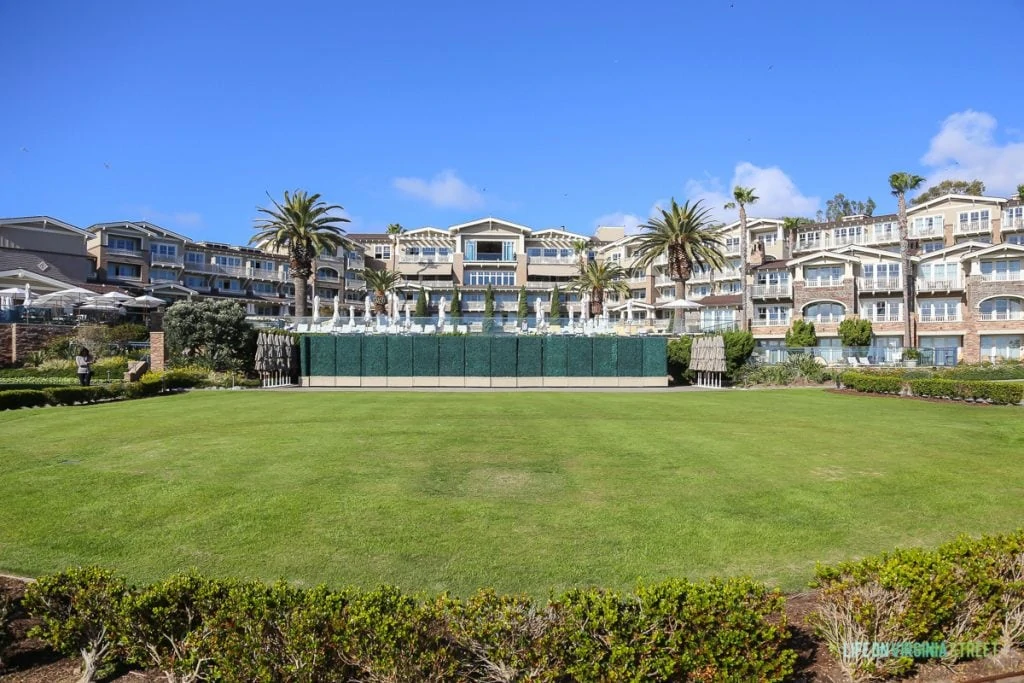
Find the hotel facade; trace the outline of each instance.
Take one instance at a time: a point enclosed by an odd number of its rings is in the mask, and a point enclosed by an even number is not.
[[[766,356],[784,347],[785,332],[797,318],[815,322],[820,354],[833,361],[842,358],[837,325],[846,318],[871,319],[878,356],[900,357],[905,317],[909,315],[919,347],[931,350],[936,364],[1020,358],[1024,331],[1024,202],[993,197],[949,195],[908,208],[916,287],[911,311],[904,311],[897,216],[850,216],[833,223],[806,224],[793,234],[785,234],[781,219],[748,219],[748,273],[741,273],[738,222],[724,227],[725,268],[696,271],[687,285],[687,297],[703,305],[699,312],[689,314],[689,331],[749,328]],[[549,312],[552,290],[558,286],[564,304],[579,308],[578,297],[568,290],[583,261],[612,261],[625,269],[630,300],[608,297],[610,315],[655,332],[668,328],[674,289],[664,257],[640,269],[639,238],[620,227],[599,227],[593,236],[560,229],[536,229],[495,218],[485,218],[445,228],[424,227],[396,235],[352,232],[348,246],[317,258],[309,294],[320,298],[321,312],[330,314],[334,297],[361,315],[367,295],[362,269],[390,269],[403,275],[400,290],[409,301],[425,290],[434,316],[441,297],[449,301],[457,285],[467,319],[482,316],[486,287],[495,291],[495,317],[515,322],[520,288],[526,289],[531,311],[538,305]],[[0,219],[0,263],[20,267],[0,269],[0,288],[34,280],[33,291],[44,293],[64,285],[104,285],[153,294],[170,302],[186,298],[208,297],[239,301],[251,316],[280,317],[291,315],[293,289],[287,256],[255,248],[194,240],[148,222],[110,222],[79,229],[49,217]],[[34,270],[32,265],[46,262],[43,253],[62,263],[91,263],[90,272],[57,278]],[[748,320],[740,320],[743,297],[747,297]],[[65,252],[59,260],[48,244]]]

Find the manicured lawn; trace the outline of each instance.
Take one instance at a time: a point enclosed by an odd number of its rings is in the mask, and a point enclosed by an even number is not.
[[[100,563],[148,580],[191,565],[216,574],[368,586],[390,581],[408,589],[464,593],[485,585],[542,596],[570,585],[593,584],[629,588],[639,579],[748,574],[792,590],[809,580],[816,560],[835,561],[903,545],[933,545],[958,534],[1010,530],[1024,523],[1024,412],[1018,407],[989,407],[831,394],[812,389],[714,393],[332,393],[208,392],[87,407],[34,409],[0,413],[0,570],[32,575],[82,563]]]

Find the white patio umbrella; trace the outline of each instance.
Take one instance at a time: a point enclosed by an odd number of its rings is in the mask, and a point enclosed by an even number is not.
[[[678,310],[682,314],[677,318],[676,331],[682,331],[685,327],[685,312],[688,310],[697,310],[703,307],[699,303],[685,299],[677,299],[662,305],[661,308],[666,309]]]
[[[25,283],[24,294],[23,306],[27,306],[30,304],[31,296],[31,287],[30,283]]]
[[[632,321],[633,311],[633,301],[631,298],[626,300],[626,309],[625,307],[627,321]]]
[[[571,303],[567,303],[566,306],[567,317],[568,321],[568,325],[571,327],[574,321],[574,312]]]
[[[41,306],[45,306],[57,308],[67,306],[71,306],[83,303],[97,296],[95,292],[82,288],[75,287],[55,292],[40,296],[36,299],[35,304]]]
[[[442,295],[438,302],[438,325],[439,327],[443,326],[445,317],[446,307],[446,299]]]
[[[164,300],[148,295],[142,295],[123,302],[125,306],[149,309],[158,308],[167,304]]]
[[[405,322],[406,326],[411,326],[411,314],[412,310],[411,301],[406,301],[405,308]]]
[[[535,324],[539,329],[544,319],[544,313],[542,307],[542,300],[539,296],[535,298],[535,312],[536,320]]]
[[[121,304],[116,301],[109,300],[102,297],[95,297],[80,306],[80,310],[97,311],[108,311],[121,310],[122,308]]]
[[[312,318],[311,322],[315,323],[317,321],[319,314],[320,303],[320,299],[319,295],[314,295],[313,299]]]
[[[340,320],[340,310],[339,312],[340,300],[337,294],[333,298],[333,304],[332,321],[336,322]]]
[[[105,293],[101,298],[108,300],[122,301],[126,301],[134,298],[133,296],[121,292],[115,291]]]
[[[355,326],[355,308],[353,304],[348,307],[349,316],[349,320],[348,324],[351,326]]]
[[[589,320],[590,316],[590,295],[591,294],[587,293],[583,295],[581,302],[581,312],[580,316],[583,321]]]

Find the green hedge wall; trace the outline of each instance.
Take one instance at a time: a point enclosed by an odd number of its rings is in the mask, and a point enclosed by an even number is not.
[[[310,337],[310,374],[316,376],[334,376],[337,370],[335,360],[336,356],[335,335],[317,335]]]
[[[546,377],[563,377],[567,376],[567,338],[561,337],[544,337],[542,351],[543,375]]]
[[[567,342],[567,376],[572,377],[589,377],[594,375],[593,368],[593,339],[585,337],[568,337]]]
[[[541,337],[522,337],[518,339],[517,350],[517,375],[521,377],[538,377],[543,375],[543,341]]]
[[[592,341],[592,359],[591,363],[593,372],[593,376],[610,377],[615,377],[618,373],[618,352],[619,346],[617,338],[603,337],[595,337]]]
[[[387,346],[387,376],[392,377],[413,377],[413,346],[412,337],[406,336],[389,336]]]
[[[336,365],[337,375],[346,377],[359,376],[362,374],[362,346],[360,337],[350,336],[338,336],[336,339]]]
[[[413,336],[413,376],[422,377],[435,377],[439,375],[439,337],[431,335]]]
[[[382,336],[366,336],[361,339],[362,363],[362,376],[375,377],[382,377],[387,375],[387,351],[388,337]]]
[[[643,340],[639,338],[623,337],[618,340],[617,369],[618,376],[623,377],[639,377],[643,376]]]
[[[463,338],[465,342],[465,375],[475,377],[486,377],[491,376],[491,367],[490,348],[491,338],[486,336],[469,336]]]
[[[463,337],[440,336],[438,340],[439,350],[439,376],[460,377],[465,376],[465,345]]]
[[[491,376],[498,377],[515,377],[517,373],[517,360],[518,354],[516,337],[496,337],[490,339],[490,362]]]
[[[641,338],[643,353],[643,376],[648,377],[663,377],[667,376],[667,339],[663,337]]]
[[[1024,401],[1024,383],[983,381],[971,381],[935,378],[907,379],[892,375],[850,371],[840,374],[840,382],[845,387],[860,392],[870,393],[903,394],[923,397],[946,398],[956,400],[986,401],[997,404],[1018,404]]]

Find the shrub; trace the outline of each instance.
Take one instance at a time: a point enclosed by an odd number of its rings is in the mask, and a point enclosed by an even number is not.
[[[843,372],[840,376],[840,381],[843,386],[859,392],[897,394],[901,392],[903,385],[901,378],[897,376],[890,376],[878,373]]]
[[[802,319],[795,319],[790,330],[785,333],[785,343],[788,348],[800,348],[816,346],[817,342],[815,327],[813,323]]]
[[[672,339],[667,344],[667,350],[668,370],[674,382],[678,384],[691,379],[688,371],[691,355],[693,338],[687,336],[676,339]]]
[[[148,341],[149,337],[149,330],[145,325],[134,323],[123,323],[107,328],[107,341],[112,344],[123,345],[129,342]]]
[[[921,352],[915,348],[908,348],[904,350],[902,356],[904,360],[920,360],[921,356]]]
[[[41,623],[30,631],[30,636],[40,638],[60,653],[68,656],[81,655],[83,665],[82,682],[87,683],[108,672],[118,659],[117,644],[119,636],[119,614],[128,589],[123,580],[110,572],[99,568],[79,568],[43,577],[28,585],[23,601],[24,608],[33,616],[39,618]]]
[[[178,302],[168,308],[163,322],[168,350],[172,358],[185,358],[202,361],[214,370],[224,370],[251,365],[254,357],[256,336],[254,328],[247,322],[244,308],[236,302],[212,300]]]
[[[50,401],[46,391],[33,389],[16,389],[18,390],[0,391],[0,410],[6,410],[30,407],[38,407],[47,405]]]
[[[788,385],[794,382],[796,377],[792,368],[789,364],[748,364],[739,370],[734,381],[745,387],[761,385]]]
[[[847,347],[859,347],[870,346],[873,334],[873,330],[871,321],[866,319],[845,319],[838,325],[838,333],[842,346]]]
[[[748,331],[730,331],[722,334],[725,349],[726,365],[726,376],[732,379],[735,374],[749,359],[755,347],[754,336]]]
[[[9,621],[13,611],[13,602],[5,593],[0,593],[0,672],[4,667],[3,656],[6,649],[11,640],[9,629]]]
[[[927,379],[911,379],[908,383],[913,394],[917,396],[938,397],[963,400],[968,399],[982,401],[988,401],[999,404],[1016,404],[1024,400],[1024,384],[981,381],[964,381],[936,378]]]
[[[122,391],[121,385],[110,384],[112,385],[54,387],[43,390],[51,404],[69,406],[78,403],[91,403],[120,396]]]
[[[997,642],[1004,652],[1024,641],[1024,530],[1013,534],[972,539],[964,536],[931,552],[919,549],[901,550],[831,567],[818,566],[814,585],[820,588],[818,609],[812,618],[816,630],[852,678],[904,675],[912,669],[915,659],[957,659],[955,644],[965,642]],[[868,642],[945,642],[952,647],[922,653],[918,656],[878,658],[843,650],[844,644]]]

